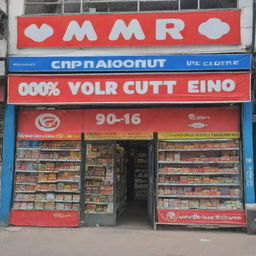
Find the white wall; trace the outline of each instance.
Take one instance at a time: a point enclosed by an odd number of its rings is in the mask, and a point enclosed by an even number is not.
[[[122,47],[100,48],[78,48],[76,49],[72,48],[32,49],[19,49],[16,47],[17,41],[17,29],[16,18],[23,15],[24,5],[24,0],[9,0],[9,29],[10,33],[9,38],[9,55],[12,56],[91,56],[114,55],[137,55],[158,54],[162,54],[207,53],[220,53],[243,52],[247,52],[246,48],[251,45],[252,37],[252,4],[253,0],[239,0],[239,7],[242,11],[241,18],[241,26],[242,44],[238,45],[200,46],[172,46],[150,47]]]
[[[7,11],[7,0],[0,0],[0,8],[2,11],[6,13]]]

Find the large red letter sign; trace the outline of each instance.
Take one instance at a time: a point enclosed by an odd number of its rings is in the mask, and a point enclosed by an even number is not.
[[[17,48],[40,47],[97,47],[120,46],[152,46],[163,45],[167,46],[174,45],[206,45],[229,44],[240,44],[240,10],[233,11],[183,12],[173,13],[155,13],[133,14],[82,15],[70,16],[19,17],[18,18],[18,39]]]

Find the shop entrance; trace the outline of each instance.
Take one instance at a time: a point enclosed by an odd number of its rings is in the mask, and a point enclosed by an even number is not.
[[[94,226],[100,225],[139,226],[148,225],[153,222],[153,181],[153,177],[150,179],[154,172],[153,167],[154,166],[153,145],[153,141],[127,141],[123,140],[114,142],[108,141],[87,141],[85,147],[85,162],[84,185],[84,210],[81,206],[81,220],[85,225]]]

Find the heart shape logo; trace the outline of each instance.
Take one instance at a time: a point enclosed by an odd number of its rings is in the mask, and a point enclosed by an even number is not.
[[[46,24],[44,24],[40,27],[34,24],[32,24],[26,28],[24,32],[25,36],[31,39],[36,42],[42,42],[46,40],[47,38],[51,37],[54,33],[54,29],[50,26]]]

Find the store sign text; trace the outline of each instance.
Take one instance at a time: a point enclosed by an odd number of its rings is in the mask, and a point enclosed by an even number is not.
[[[179,224],[212,224],[233,225],[237,225],[246,226],[246,218],[244,210],[179,210],[171,209],[173,210],[163,209],[158,209],[158,222],[168,224],[166,223]]]
[[[212,55],[160,55],[138,56],[93,56],[79,57],[75,56],[69,57],[65,56],[57,57],[9,57],[8,62],[10,72],[35,72],[39,71],[54,72],[70,72],[93,71],[154,71],[176,71],[199,70],[249,70],[251,65],[251,58],[249,54],[214,54]]]
[[[144,74],[132,75],[105,75],[61,76],[17,76],[9,75],[9,103],[71,103],[78,102],[86,104],[92,102],[104,103],[105,102],[136,102],[140,103],[145,102],[167,102],[171,103],[180,102],[237,102],[250,100],[250,73],[198,73],[196,74],[162,74],[148,75]]]
[[[99,125],[103,125],[106,123],[109,125],[113,125],[117,123],[122,122],[126,125],[131,125],[129,124],[135,125],[137,125],[141,124],[141,115],[138,113],[136,113],[132,115],[129,114],[131,113],[125,113],[122,117],[118,118],[115,113],[110,113],[106,115],[100,113],[96,115],[96,124]]]
[[[234,134],[239,135],[240,126],[239,117],[239,109],[228,107],[217,107],[215,108],[176,108],[122,109],[82,109],[76,110],[72,109],[46,110],[38,110],[24,109],[20,111],[18,126],[18,139],[28,140],[49,139],[61,139],[72,140],[81,139],[81,133],[91,134],[89,136],[100,134],[114,137],[117,134],[138,134],[138,136],[155,132],[171,133],[167,136],[175,136],[178,134],[203,134],[206,136],[211,136],[211,134],[217,134],[221,136],[225,132],[225,137],[228,138]],[[41,125],[38,127],[38,120],[40,120]]]
[[[233,11],[192,12],[180,13],[160,13],[126,14],[92,15],[67,16],[18,17],[18,48],[29,47],[91,47],[114,46],[135,46],[158,45],[190,45],[233,44],[240,44],[240,11]],[[104,26],[101,25],[104,20]]]

